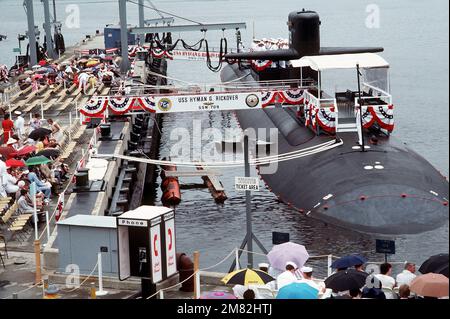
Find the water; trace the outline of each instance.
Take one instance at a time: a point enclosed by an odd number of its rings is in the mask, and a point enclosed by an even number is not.
[[[404,0],[396,1],[380,0],[376,2],[380,10],[380,29],[369,29],[365,26],[367,2],[354,0],[332,1],[279,1],[277,6],[269,6],[271,2],[252,0],[199,0],[195,1],[175,0],[152,1],[159,8],[200,22],[247,22],[248,29],[242,32],[244,42],[249,43],[253,33],[258,37],[288,37],[286,22],[288,13],[304,7],[319,12],[322,21],[321,39],[323,46],[384,46],[385,52],[381,54],[391,65],[391,89],[394,97],[396,124],[395,136],[407,143],[445,175],[449,175],[448,120],[449,111],[448,96],[448,2],[444,0],[420,1]],[[243,240],[245,229],[245,199],[243,194],[234,192],[234,176],[244,174],[239,170],[224,170],[220,178],[224,185],[229,199],[224,206],[216,206],[207,190],[183,191],[183,202],[177,209],[177,250],[189,253],[198,249],[201,253],[201,264],[206,267],[218,262]],[[267,190],[254,194],[252,201],[254,231],[267,248],[271,248],[271,231],[289,232],[293,241],[306,245],[311,255],[332,253],[338,256],[359,251],[374,260],[381,260],[382,256],[374,254],[374,237],[345,230],[303,217],[282,204]],[[63,30],[68,45],[74,44],[108,23],[118,22],[118,6],[116,1],[72,1],[58,0],[58,18],[65,22],[67,5],[78,3],[80,11],[80,28]],[[416,235],[401,236],[396,239],[397,251],[394,260],[408,259],[420,263],[433,253],[448,252],[448,219],[440,229]],[[0,43],[0,63],[12,64],[14,60],[12,50],[17,45],[16,34],[25,32],[26,22],[20,0],[0,0],[0,34],[7,34],[9,38]],[[171,61],[169,68],[170,76],[194,82],[220,82],[218,74],[210,72],[202,62]],[[172,127],[191,127],[192,114],[176,114],[164,117],[164,142],[161,147],[161,155],[166,155],[170,146],[169,135]],[[195,114],[202,121],[203,127],[236,127],[236,120],[233,114]],[[43,10],[39,2],[35,1],[36,25],[42,26]],[[137,7],[129,3],[128,23],[137,23]],[[207,38],[214,45],[221,36],[222,31],[210,31]],[[182,35],[191,44],[200,38],[199,32]],[[146,10],[146,17],[157,17],[156,13]],[[225,270],[230,264],[225,263],[214,270]],[[226,36],[234,43],[234,33],[229,31]],[[200,179],[183,179],[183,182],[200,182]],[[257,261],[264,259],[258,256]]]

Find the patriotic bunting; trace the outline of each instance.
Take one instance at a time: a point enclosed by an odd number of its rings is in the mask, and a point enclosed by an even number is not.
[[[131,107],[134,99],[126,97],[122,98],[115,98],[109,99],[109,103],[108,105],[110,109],[114,114],[121,115],[127,113]]]
[[[363,116],[363,123],[365,128],[371,127],[375,122],[382,128],[387,130],[391,133],[394,129],[394,119],[393,115],[394,105],[379,105],[375,106],[362,106]]]
[[[108,101],[106,98],[96,97],[92,97],[80,110],[80,111],[83,115],[92,117],[101,115],[106,109],[107,105],[108,105]]]

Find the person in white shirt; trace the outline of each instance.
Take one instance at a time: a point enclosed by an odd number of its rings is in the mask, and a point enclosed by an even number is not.
[[[382,288],[387,288],[392,290],[395,286],[396,284],[395,279],[391,276],[392,272],[392,265],[389,263],[384,263],[380,265],[380,274],[376,275],[377,279],[381,282],[382,286]],[[393,293],[387,292],[385,292],[386,299],[393,299]]]
[[[320,294],[324,293],[326,289],[324,282],[318,282],[314,280],[312,275],[313,273],[313,268],[311,267],[304,266],[300,270],[304,278],[299,281],[305,283],[318,290]]]
[[[286,265],[286,270],[277,277],[277,286],[278,290],[287,285],[298,281],[298,279],[296,275],[296,271],[298,270],[298,266],[293,262],[287,262]]]
[[[398,286],[399,287],[404,284],[409,286],[411,282],[416,276],[415,274],[416,268],[415,264],[410,262],[406,262],[405,265],[404,270],[396,276],[397,287]]]
[[[19,139],[23,139],[25,132],[25,120],[22,116],[22,112],[18,111],[14,111],[15,115],[17,115],[17,117],[14,123],[15,132],[16,132],[19,138]]]

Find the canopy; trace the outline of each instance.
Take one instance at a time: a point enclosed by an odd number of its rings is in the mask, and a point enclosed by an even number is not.
[[[310,56],[305,56],[300,59],[291,61],[294,67],[304,67],[308,66],[317,71],[320,71],[334,69],[349,69],[356,68],[356,65],[359,64],[360,68],[374,68],[389,67],[388,62],[378,55],[373,53],[360,53],[358,54],[350,54],[332,55]]]

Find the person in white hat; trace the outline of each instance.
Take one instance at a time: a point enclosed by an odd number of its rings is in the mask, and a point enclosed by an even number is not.
[[[19,139],[23,139],[25,132],[25,120],[22,115],[22,112],[18,111],[15,111],[14,113],[17,117],[15,121],[14,120],[14,125],[15,131],[19,138]]]
[[[300,270],[303,276],[303,279],[299,281],[302,282],[306,283],[320,292],[318,293],[324,293],[326,289],[324,284],[325,283],[314,280],[312,276],[313,272],[313,268],[311,267],[305,266],[300,269]]]
[[[285,286],[298,281],[296,274],[297,269],[298,271],[298,267],[295,262],[289,261],[286,264],[286,270],[277,277],[277,286],[278,290]]]
[[[18,141],[12,137],[10,137],[7,142],[6,145],[9,147],[11,147],[15,149],[15,150],[17,149],[17,145]]]

